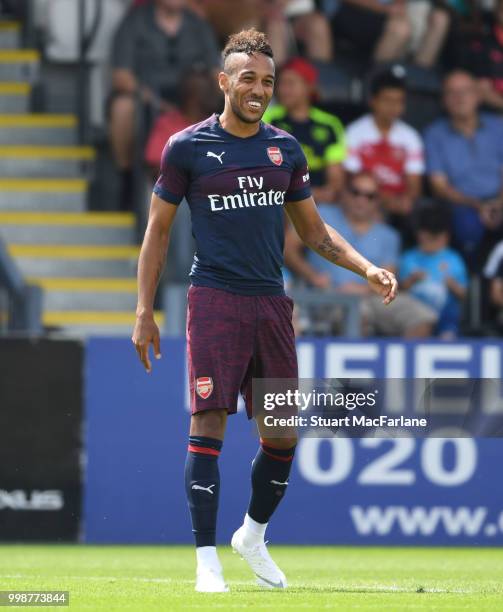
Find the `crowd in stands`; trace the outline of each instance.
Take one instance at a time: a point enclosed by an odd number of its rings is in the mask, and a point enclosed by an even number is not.
[[[285,257],[289,281],[321,289],[332,287],[341,292],[360,296],[365,333],[414,337],[435,335],[447,339],[465,332],[466,304],[473,279],[481,279],[482,290],[487,284],[487,299],[483,305],[488,331],[501,331],[503,298],[503,118],[503,0],[266,0],[113,0],[123,6],[124,15],[115,32],[110,48],[111,86],[106,105],[110,145],[122,182],[121,206],[128,208],[133,150],[145,146],[145,162],[154,177],[163,147],[170,135],[220,109],[222,102],[215,78],[220,66],[219,50],[229,34],[252,25],[267,32],[275,54],[277,79],[275,99],[263,119],[293,134],[300,141],[309,163],[313,190],[322,217],[372,260],[397,272],[402,292],[394,307],[384,308],[359,279],[307,252],[288,228]],[[342,122],[335,109],[320,99],[320,75],[327,65],[357,66],[358,76],[367,89],[367,112],[350,122]],[[411,68],[435,74],[442,86],[438,96],[438,118],[426,128],[403,121],[407,106],[408,74]],[[150,131],[145,143],[136,142],[135,121],[139,101]]]

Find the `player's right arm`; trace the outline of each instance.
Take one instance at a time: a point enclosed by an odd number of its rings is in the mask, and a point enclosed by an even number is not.
[[[158,360],[161,356],[159,330],[154,320],[154,299],[166,258],[172,224],[178,207],[173,204],[165,202],[154,193],[152,197],[148,223],[140,253],[138,265],[138,300],[136,312],[136,322],[132,338],[139,357],[148,372],[152,371],[149,356],[149,346],[153,345],[155,356]]]
[[[140,359],[147,371],[151,372],[151,363],[149,359],[149,348],[152,343],[156,358],[160,358],[160,341],[159,330],[154,320],[154,298],[166,257],[171,229],[178,206],[184,197],[187,189],[190,163],[190,145],[184,137],[178,134],[170,138],[163,151],[161,162],[160,175],[154,187],[150,208],[148,223],[140,254],[138,266],[138,300],[135,327],[132,338]]]

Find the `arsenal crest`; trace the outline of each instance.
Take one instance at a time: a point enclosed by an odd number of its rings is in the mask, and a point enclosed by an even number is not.
[[[202,399],[206,399],[210,396],[213,391],[213,381],[211,377],[200,377],[196,379],[196,392]]]
[[[271,162],[278,166],[282,165],[283,159],[281,149],[278,147],[268,147],[267,149],[267,153],[269,158]]]

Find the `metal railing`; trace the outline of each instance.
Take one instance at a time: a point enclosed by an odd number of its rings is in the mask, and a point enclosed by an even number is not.
[[[95,0],[95,8],[94,17],[89,29],[86,29],[86,16],[87,0],[78,0],[78,20],[79,54],[77,74],[77,112],[79,119],[79,140],[81,144],[85,144],[89,142],[90,138],[90,72],[92,65],[87,58],[88,52],[97,34],[103,12],[103,0]]]
[[[360,296],[344,295],[333,289],[324,290],[305,288],[288,289],[288,293],[299,307],[308,310],[321,307],[340,308],[343,312],[341,331],[341,335],[348,338],[361,338],[361,331]],[[164,289],[163,301],[165,316],[165,324],[164,331],[167,336],[178,337],[185,335],[186,315],[186,300],[188,285],[175,283],[166,285]]]
[[[42,309],[43,293],[40,287],[26,283],[21,273],[7,251],[2,241],[0,239],[0,332],[9,332],[16,331],[37,334],[42,332]]]

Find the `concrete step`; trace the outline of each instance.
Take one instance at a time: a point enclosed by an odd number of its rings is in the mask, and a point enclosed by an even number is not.
[[[42,245],[38,244],[28,245],[10,244],[7,249],[14,258],[19,268],[24,275],[30,277],[85,277],[100,278],[113,277],[130,278],[134,276],[136,272],[139,247],[131,246],[101,246],[79,245],[68,246],[60,245]]]
[[[77,117],[73,115],[41,114],[0,114],[0,144],[17,145],[74,145],[77,141]]]
[[[36,81],[39,75],[40,61],[40,55],[38,51],[29,49],[22,50],[0,49],[0,81],[4,81],[27,82],[32,83]]]
[[[4,82],[0,82],[0,113],[13,113],[15,114],[28,112],[31,94],[31,87],[29,83]]]
[[[135,216],[130,213],[118,213],[96,212],[74,213],[34,212],[0,212],[0,235],[7,244],[37,244],[70,245],[76,244],[99,245],[122,245],[133,244],[135,239]]]
[[[0,49],[17,49],[20,47],[21,37],[21,33],[22,29],[20,23],[15,21],[0,21]]]
[[[135,320],[135,315],[134,310],[132,312],[122,311],[104,311],[100,312],[78,311],[46,311],[43,316],[43,325],[57,328],[60,333],[65,336],[86,336],[95,335],[106,336],[110,335],[131,337],[133,331]],[[165,320],[163,312],[154,312],[155,320],[160,329],[163,330]]]
[[[81,179],[57,178],[53,179],[39,178],[0,178],[0,211],[52,211],[83,212],[86,208],[88,181]]]
[[[101,279],[51,278],[29,278],[29,282],[41,286],[44,291],[44,310],[53,311],[114,311],[125,310],[134,312],[137,304],[137,286],[135,278],[128,279],[114,278]]]
[[[0,147],[0,176],[7,177],[52,177],[75,178],[90,177],[95,156],[95,152],[92,147],[62,146],[49,146],[5,145]]]

